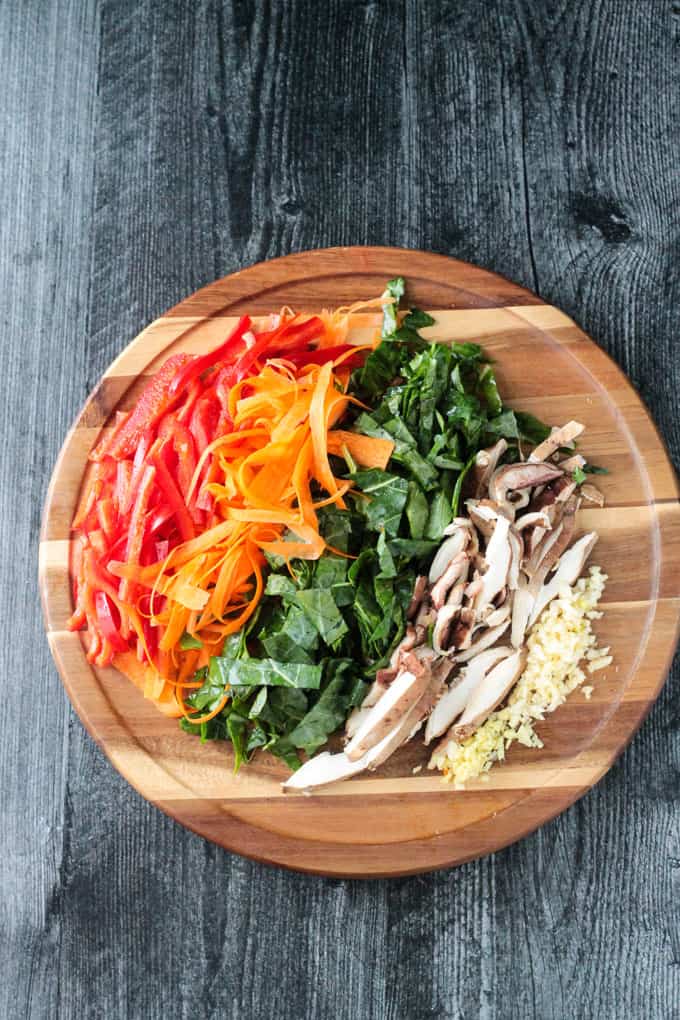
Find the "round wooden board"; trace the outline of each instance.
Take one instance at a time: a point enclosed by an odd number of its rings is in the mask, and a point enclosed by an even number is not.
[[[454,865],[501,848],[541,825],[571,804],[603,775],[640,725],[662,686],[676,643],[680,605],[680,511],[675,476],[662,443],[644,407],[622,372],[568,317],[525,290],[489,272],[443,256],[389,248],[339,248],[288,256],[238,272],[197,292],[144,330],[110,366],[79,416],[60,453],[47,496],[40,547],[40,581],[49,643],[67,691],[82,721],[114,765],[140,793],[190,829],[227,848],[256,859],[319,874],[363,877],[407,874]],[[80,637],[64,629],[72,608],[69,578],[69,529],[89,451],[113,410],[131,406],[141,386],[171,352],[208,350],[227,334],[230,318],[244,313],[265,314],[287,304],[309,312],[379,294],[388,278],[404,275],[409,303],[432,311],[438,322],[428,333],[434,340],[479,340],[494,359],[505,401],[555,424],[575,418],[587,424],[582,452],[611,472],[598,481],[607,498],[606,508],[580,511],[579,527],[598,530],[601,538],[593,558],[609,575],[603,618],[596,626],[601,645],[611,645],[615,664],[593,677],[594,693],[589,702],[578,691],[538,729],[546,747],[539,752],[515,746],[485,781],[456,792],[426,769],[426,750],[416,740],[374,774],[324,789],[310,796],[281,793],[285,767],[265,754],[235,777],[225,746],[202,745],[156,711],[115,669],[95,669],[87,663]]]

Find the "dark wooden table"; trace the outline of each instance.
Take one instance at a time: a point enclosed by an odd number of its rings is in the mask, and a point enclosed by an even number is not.
[[[87,1018],[438,1018],[680,1018],[680,677],[675,671],[640,734],[600,785],[561,817],[521,844],[463,868],[420,878],[366,883],[309,878],[250,863],[203,842],[142,801],[105,761],[72,712],[49,657],[38,604],[35,561],[41,506],[54,457],[73,416],[102,369],[144,324],[196,288],[239,267],[286,252],[333,244],[386,243],[445,252],[502,272],[569,312],[625,368],[649,404],[674,456],[680,454],[680,298],[679,3],[675,0],[379,0],[274,0],[270,3],[27,0],[0,6],[0,311],[3,386],[1,645],[4,702],[0,728],[2,851],[0,855],[0,1018]]]

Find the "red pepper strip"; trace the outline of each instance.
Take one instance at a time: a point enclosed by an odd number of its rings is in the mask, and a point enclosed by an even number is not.
[[[106,464],[98,462],[93,467],[87,482],[87,486],[82,496],[71,527],[73,530],[81,529],[96,506],[96,502],[100,498],[109,468]]]
[[[329,361],[333,361],[355,349],[355,345],[347,344],[332,347],[302,351],[295,350],[285,354],[285,360],[289,361],[298,366],[308,364],[322,365]],[[363,350],[356,350],[357,357],[364,356],[366,352]],[[349,361],[354,359],[346,359]]]
[[[145,533],[152,537],[165,524],[172,518],[173,514],[172,508],[166,504],[162,504],[150,513],[145,528]]]
[[[89,458],[92,461],[98,461],[108,454],[110,448],[119,435],[123,427],[130,416],[130,412],[122,412],[118,411],[112,428],[103,430],[102,437],[99,442],[90,453]]]
[[[200,457],[204,450],[215,437],[220,417],[220,404],[213,391],[209,390],[198,402],[191,419],[189,429],[195,441],[197,458]]]
[[[133,506],[134,500],[146,466],[146,458],[153,440],[152,432],[149,429],[140,436],[135,452],[130,479],[124,501],[120,508],[121,515],[126,515]]]
[[[190,359],[190,355],[178,354],[169,358],[145,388],[130,416],[107,451],[109,455],[117,459],[132,456],[145,432],[154,426],[162,416],[172,405],[175,399],[176,391],[171,389],[173,383]]]
[[[227,387],[234,386],[248,375],[252,366],[271,344],[272,338],[270,334],[264,334],[256,339],[255,343],[240,355],[234,364],[224,369],[218,382],[224,382]]]
[[[188,428],[175,418],[166,418],[159,429],[159,438],[167,439],[177,456],[177,480],[179,484],[179,488],[185,500],[195,471],[197,461],[194,440]]]
[[[161,562],[167,558],[169,551],[169,542],[166,538],[165,540],[156,541],[155,544],[156,562]]]
[[[156,483],[156,469],[152,464],[145,468],[130,519],[126,552],[126,561],[131,564],[139,564],[143,546],[148,506]],[[133,602],[132,593],[133,589],[132,582],[122,579],[119,586],[119,596],[122,602]],[[127,622],[123,620],[121,626],[124,638],[129,636]]]
[[[109,542],[114,538],[116,530],[117,520],[117,514],[112,499],[109,498],[98,501],[96,510],[99,523],[102,531]]]
[[[180,407],[177,412],[177,419],[186,425],[190,418],[196,403],[202,394],[203,390],[203,386],[200,379],[195,379],[191,385]]]
[[[98,557],[103,557],[107,555],[108,545],[104,532],[99,528],[89,532],[88,537],[92,548]]]
[[[119,625],[114,618],[112,604],[105,592],[98,591],[94,594],[98,628],[101,635],[115,651],[124,651],[128,650],[128,645],[119,632]]]
[[[322,320],[317,316],[313,316],[303,322],[290,321],[271,333],[272,349],[278,353],[304,346],[319,338],[323,333],[325,328]]]
[[[153,463],[156,469],[158,485],[166,500],[174,512],[182,539],[186,541],[195,537],[194,525],[183,498],[172,477],[161,455],[161,451],[157,451],[153,456]]]
[[[117,461],[116,470],[116,476],[113,493],[113,499],[116,507],[120,511],[127,499],[127,495],[131,479],[133,466],[131,460]]]
[[[170,395],[175,396],[207,370],[233,353],[236,346],[243,339],[243,335],[248,331],[251,325],[251,320],[249,316],[242,316],[226,340],[213,351],[205,355],[193,358],[173,379],[170,386]]]

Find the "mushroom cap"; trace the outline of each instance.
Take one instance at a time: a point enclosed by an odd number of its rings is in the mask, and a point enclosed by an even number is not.
[[[509,492],[528,488],[547,483],[561,476],[563,472],[556,464],[520,462],[502,466],[495,471],[491,478],[489,485],[489,497],[504,508],[508,506],[507,496]]]

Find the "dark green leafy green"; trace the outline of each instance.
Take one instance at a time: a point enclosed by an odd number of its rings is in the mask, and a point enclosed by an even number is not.
[[[186,632],[180,637],[179,644],[182,650],[199,649],[203,647],[202,641],[198,638]]]

